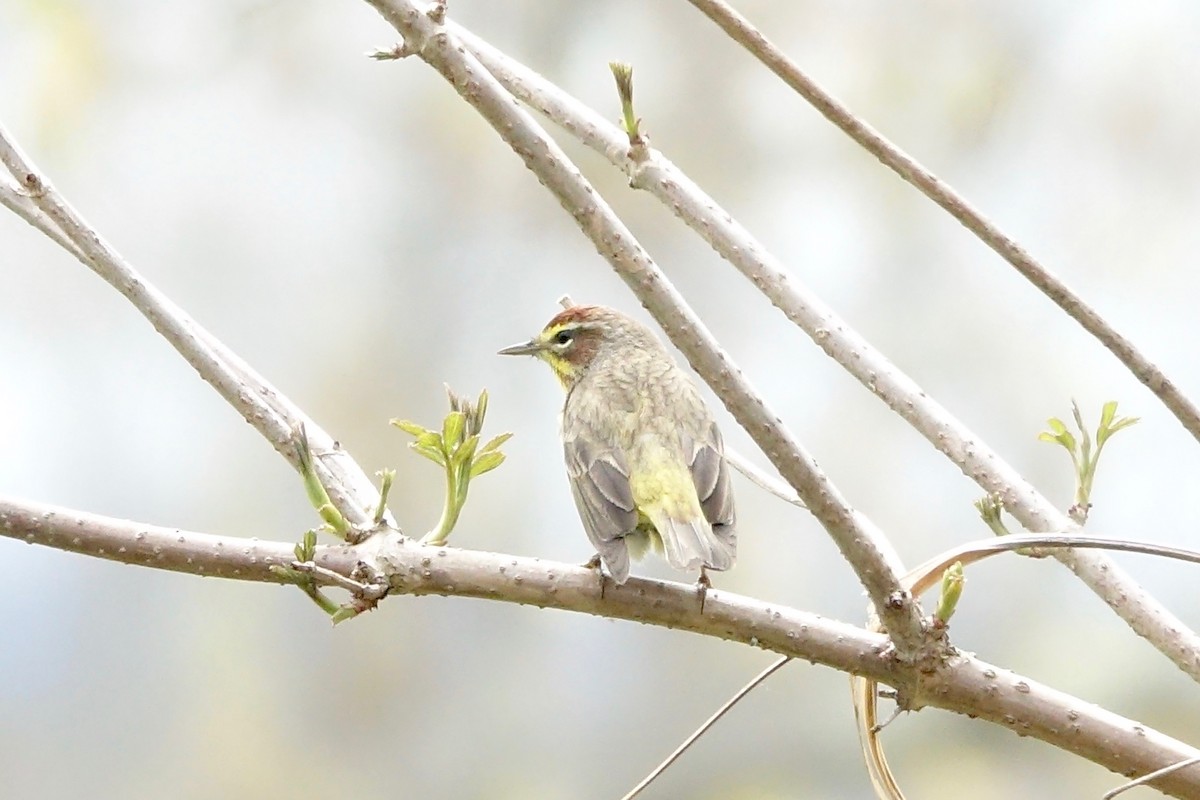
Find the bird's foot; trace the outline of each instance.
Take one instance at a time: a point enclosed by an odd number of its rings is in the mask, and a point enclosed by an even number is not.
[[[696,583],[696,589],[700,602],[700,611],[703,615],[707,593],[711,586],[711,581],[704,567],[701,567],[699,577]]]
[[[585,568],[595,571],[600,582],[600,597],[603,602],[605,598],[606,587],[607,583],[603,568],[601,555],[597,553],[590,558],[587,562],[582,565]]]

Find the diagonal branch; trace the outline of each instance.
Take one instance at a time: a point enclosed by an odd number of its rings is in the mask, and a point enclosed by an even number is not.
[[[0,203],[22,219],[80,260],[85,262],[86,258],[82,253],[66,235],[41,211],[28,194],[22,192],[4,180],[0,179]]]
[[[316,456],[314,467],[336,506],[351,523],[365,531],[374,525],[370,511],[378,496],[368,477],[338,444],[295,405],[143,277],[94,231],[53,187],[21,149],[7,130],[0,124],[0,160],[19,184],[18,188],[0,182],[0,202],[55,241],[126,297],[195,369],[211,385],[296,468],[300,466],[293,432],[303,425]]]
[[[417,55],[440,73],[488,122],[562,204],[698,372],[800,496],[834,540],[859,577],[903,657],[914,655],[922,641],[919,608],[899,589],[900,561],[888,542],[869,520],[850,506],[722,350],[714,338],[620,220],[554,142],[444,26],[436,3],[430,13],[405,0],[368,0],[403,35],[405,51]]]
[[[531,558],[446,547],[424,547],[395,533],[374,536],[359,544],[317,547],[315,579],[332,584],[343,583],[321,574],[327,572],[362,583],[386,580],[392,594],[462,596],[560,609],[672,628],[740,643],[821,664],[907,690],[914,707],[929,706],[978,717],[1084,757],[1121,774],[1142,775],[1199,755],[1200,751],[1145,726],[986,662],[956,652],[929,673],[927,665],[903,665],[889,654],[888,640],[878,634],[812,614],[721,591],[709,590],[701,611],[693,586],[634,577],[621,587],[600,580],[592,569]],[[270,567],[292,562],[292,544],[219,536],[141,524],[0,496],[0,536],[131,564],[241,580],[284,582]],[[1176,797],[1200,796],[1199,764],[1160,777],[1151,784]]]
[[[951,187],[855,115],[808,76],[744,17],[722,0],[688,0],[779,77],[827,119],[867,151],[951,215],[1006,261],[1115,355],[1137,379],[1147,386],[1194,437],[1200,440],[1200,411],[1159,368],[1138,350],[1132,342],[1110,326],[1101,315]]]
[[[1070,530],[1076,525],[985,443],[852,328],[821,299],[799,283],[758,240],[662,154],[643,141],[636,148],[630,147],[626,134],[568,93],[454,23],[448,23],[468,47],[508,90],[629,174],[632,186],[650,191],[729,261],[829,355],[909,423],[988,493],[1001,495],[1007,508],[1029,531]],[[1194,679],[1200,680],[1200,638],[1142,587],[1106,554],[1056,550],[1053,554],[1098,595],[1139,635],[1145,638]]]

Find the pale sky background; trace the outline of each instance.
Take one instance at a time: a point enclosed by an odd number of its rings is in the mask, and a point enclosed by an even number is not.
[[[368,5],[352,2],[163,4],[138,0],[18,0],[0,5],[0,118],[64,194],[135,266],[342,441],[368,472],[390,464],[400,471],[391,506],[407,532],[419,536],[437,520],[440,477],[386,421],[397,416],[433,423],[444,413],[443,381],[464,392],[490,389],[493,431],[513,430],[507,465],[476,484],[452,543],[579,563],[590,555],[564,479],[555,420],[562,396],[545,367],[493,354],[540,329],[563,292],[649,318],[550,195],[438,75],[416,60],[381,65],[362,54],[398,38]],[[742,646],[634,624],[479,601],[401,597],[337,630],[296,589],[208,580],[93,560],[0,539],[0,796],[18,798],[305,797],[618,798],[773,656]],[[1076,397],[1092,422],[1107,399],[1143,422],[1111,442],[1096,485],[1094,532],[1195,548],[1200,446],[1117,361],[959,225],[847,140],[686,3],[451,0],[452,17],[614,119],[618,112],[607,61],[635,65],[637,109],[654,141],[829,303],[1062,508],[1071,503],[1068,458],[1035,436]],[[738,7],[840,99],[967,196],[1143,348],[1193,399],[1200,394],[1195,311],[1200,294],[1200,6],[1192,2],[740,2]],[[0,493],[161,525],[293,541],[316,522],[295,474],[112,289],[7,211],[0,218]],[[987,532],[971,507],[980,490],[821,352],[681,223],[591,152],[567,148],[850,501],[888,533],[908,565]],[[962,648],[1186,740],[1200,744],[1200,691],[1057,564],[1011,558],[972,568],[951,637]],[[683,758],[646,798],[868,798],[844,674],[796,663],[757,690]],[[913,798],[1095,797],[1118,782],[1108,771],[993,726],[932,709],[897,720],[883,737],[900,781]],[[866,601],[851,571],[814,520],[738,478],[740,562],[717,586],[861,624]],[[1116,558],[1194,628],[1200,627],[1196,567],[1122,554]],[[727,442],[766,463],[722,408]],[[677,580],[668,567],[648,561],[634,571]]]

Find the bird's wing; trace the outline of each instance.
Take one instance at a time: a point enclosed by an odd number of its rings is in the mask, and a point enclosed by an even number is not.
[[[723,455],[723,444],[721,435],[715,423],[710,423],[705,439],[691,442],[692,459],[690,464],[691,474],[704,515],[712,526],[714,534],[732,549],[736,543],[736,518],[733,496],[730,485],[728,465]]]
[[[621,453],[597,446],[592,438],[582,431],[570,432],[564,431],[564,453],[573,495],[586,533],[618,582],[622,582],[628,574],[628,552],[626,543],[620,539],[637,528],[638,518],[629,481],[629,469]]]

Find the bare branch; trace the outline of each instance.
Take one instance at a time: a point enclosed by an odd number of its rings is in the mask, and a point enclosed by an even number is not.
[[[317,546],[311,560],[314,569],[300,566],[322,584],[357,587],[387,580],[391,594],[463,596],[551,607],[677,628],[753,645],[873,677],[882,682],[900,681],[904,677],[883,635],[713,588],[707,592],[702,614],[694,586],[633,577],[619,586],[584,567],[498,553],[425,546],[394,533],[378,534],[356,545]],[[118,562],[199,575],[275,583],[289,583],[275,566],[295,567],[294,544],[223,536],[137,523],[0,495],[0,536]]]
[[[466,45],[509,91],[628,173],[634,186],[650,191],[734,265],[821,348],[911,425],[988,493],[1001,495],[1006,507],[1029,531],[1066,530],[1074,524],[961,422],[861,336],[819,298],[797,282],[779,261],[730,215],[658,151],[645,144],[630,149],[625,134],[594,111],[531,70],[457,25],[453,27]],[[1101,597],[1139,635],[1145,638],[1195,680],[1200,680],[1200,638],[1105,554],[1055,550],[1054,555]]]
[[[198,575],[250,581],[285,582],[270,568],[289,565],[295,560],[294,545],[287,543],[209,534],[137,523],[0,495],[0,535],[61,550],[124,563]],[[315,562],[336,572],[347,574],[354,563],[348,547],[321,547]]]
[[[0,202],[53,239],[126,297],[193,367],[211,385],[294,466],[300,467],[293,431],[304,426],[316,456],[314,467],[339,511],[355,525],[364,530],[374,526],[371,511],[379,497],[368,477],[334,440],[283,395],[145,279],[93,230],[54,188],[19,147],[14,137],[0,124],[0,160],[18,182],[19,187],[0,186]]]
[[[887,539],[865,517],[850,506],[723,351],[715,339],[620,220],[552,140],[444,26],[407,0],[368,0],[401,33],[408,48],[435,69],[474,107],[562,204],[690,362],[790,484],[834,540],[868,591],[898,649],[908,655],[917,650],[922,642],[920,612],[899,589],[900,561]]]
[[[1199,751],[1154,730],[1000,668],[957,652],[944,662],[910,665],[899,662],[884,636],[815,615],[718,590],[708,591],[702,612],[693,586],[633,577],[620,587],[600,579],[592,569],[505,554],[422,546],[395,533],[376,535],[359,544],[316,547],[313,578],[326,584],[346,582],[328,577],[330,572],[372,588],[385,580],[391,594],[464,596],[561,609],[679,629],[762,648],[784,655],[819,663],[901,689],[908,708],[933,706],[981,718],[1087,758],[1122,774],[1145,774],[1200,755]],[[0,535],[126,563],[243,580],[287,582],[271,565],[288,566],[294,560],[291,544],[224,537],[146,525],[0,496]],[[1151,782],[1160,790],[1181,798],[1200,795],[1200,767],[1178,769]]]
[[[688,0],[849,137],[950,214],[1007,262],[1107,348],[1144,384],[1152,391],[1192,436],[1200,440],[1200,411],[1159,368],[1140,352],[1131,341],[1110,326],[1095,310],[952,188],[854,114],[815,82],[747,20],[722,0]]]
[[[0,180],[0,204],[4,206],[82,261],[85,259],[81,252],[63,233],[37,206],[30,197],[5,181]]]
[[[768,492],[791,504],[805,509],[804,503],[791,487],[760,468],[739,453],[727,447],[725,451],[725,458],[731,466],[756,485]]]

